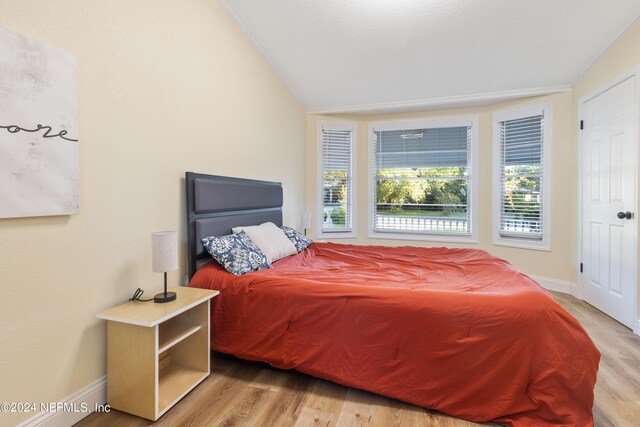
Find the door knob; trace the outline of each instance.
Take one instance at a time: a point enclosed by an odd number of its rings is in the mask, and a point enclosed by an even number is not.
[[[625,212],[619,212],[617,213],[617,217],[620,219],[632,219],[633,215],[634,214],[629,211]]]

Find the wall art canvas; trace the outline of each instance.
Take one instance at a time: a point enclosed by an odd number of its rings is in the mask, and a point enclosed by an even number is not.
[[[0,218],[63,215],[79,213],[76,62],[74,56],[10,31],[0,28]]]

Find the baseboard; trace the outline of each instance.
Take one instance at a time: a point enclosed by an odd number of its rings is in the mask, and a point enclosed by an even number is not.
[[[576,284],[571,282],[547,277],[532,275],[528,276],[533,279],[543,287],[548,290],[569,294],[579,299],[582,299],[578,292],[578,288]],[[633,333],[640,336],[640,319],[638,319],[634,326]]]
[[[68,427],[73,425],[95,411],[97,407],[106,403],[107,397],[107,377],[105,376],[97,380],[58,403],[58,411],[55,404],[49,404],[51,410],[40,413],[18,425],[17,427]]]
[[[528,276],[533,279],[543,287],[548,290],[569,294],[575,296],[577,295],[577,285],[572,282],[548,277],[533,275]]]

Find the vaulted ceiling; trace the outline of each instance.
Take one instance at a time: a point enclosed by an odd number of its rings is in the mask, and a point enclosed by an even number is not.
[[[640,15],[640,1],[636,0],[255,0],[219,0],[262,53],[307,111],[328,113],[349,112],[384,112],[480,103],[566,90]]]

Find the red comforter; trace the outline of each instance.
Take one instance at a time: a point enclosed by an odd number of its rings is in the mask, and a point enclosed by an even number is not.
[[[236,277],[212,262],[199,269],[189,286],[221,290],[220,296],[212,301],[211,345],[213,349],[245,359],[265,361],[279,368],[296,370],[349,386],[366,390],[477,422],[493,420],[509,425],[544,426],[551,425],[592,426],[593,392],[600,354],[578,321],[557,304],[547,291],[506,262],[480,250],[433,248],[360,246],[325,243],[316,243],[302,253],[274,263],[274,268]]]

